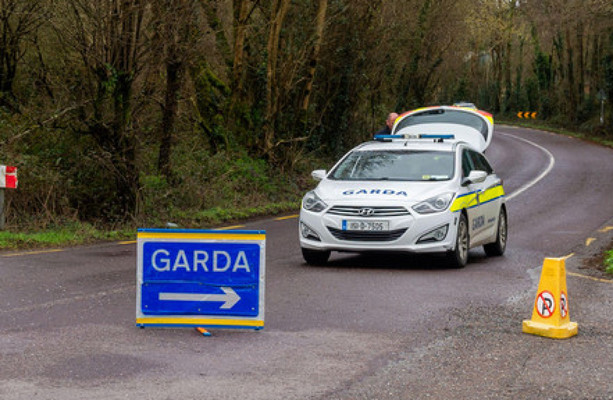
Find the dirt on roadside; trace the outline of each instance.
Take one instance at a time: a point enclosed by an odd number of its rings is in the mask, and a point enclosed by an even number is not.
[[[597,271],[605,275],[609,278],[613,278],[613,274],[606,273],[605,268],[606,270],[605,260],[606,256],[606,252],[602,252],[598,254],[590,257],[583,260],[582,265],[578,268],[580,269]],[[607,248],[609,249],[613,249],[613,239]]]

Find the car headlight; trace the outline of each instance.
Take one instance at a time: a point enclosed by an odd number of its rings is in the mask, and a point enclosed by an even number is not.
[[[454,193],[446,193],[430,198],[419,203],[412,207],[414,211],[418,212],[420,214],[428,214],[440,212],[446,210],[454,196]]]
[[[304,209],[313,212],[320,212],[327,208],[327,204],[314,192],[316,191],[310,191],[303,197],[302,205]]]

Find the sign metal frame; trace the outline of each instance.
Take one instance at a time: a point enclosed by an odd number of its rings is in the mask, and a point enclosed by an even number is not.
[[[183,327],[248,329],[261,330],[264,326],[265,304],[265,231],[233,230],[198,230],[176,229],[138,229],[137,242],[136,327]],[[225,292],[229,296],[236,296],[235,290],[241,290],[241,286],[236,286],[231,276],[225,276],[226,273],[213,272],[196,274],[198,280],[187,282],[182,279],[171,279],[162,283],[176,284],[180,289],[184,285],[201,284],[205,287],[216,287],[218,294],[213,293],[200,295],[208,302],[212,301],[219,305],[219,310],[213,313],[205,311],[201,312],[177,313],[164,311],[157,313],[149,309],[143,312],[143,305],[147,302],[143,295],[143,290],[150,290],[144,287],[149,284],[145,276],[150,273],[145,270],[152,267],[144,258],[146,244],[153,245],[170,245],[176,248],[192,249],[200,245],[209,249],[219,248],[221,253],[233,246],[248,246],[253,252],[254,246],[258,247],[259,255],[256,282],[256,293],[248,292],[251,302],[256,295],[257,309],[251,314],[238,314],[228,307],[236,299],[229,299],[225,306],[223,298]],[[174,300],[168,297],[167,293],[160,293],[159,301]],[[212,276],[216,273],[214,283],[207,282],[207,278]],[[195,294],[183,294],[189,298],[198,298]]]

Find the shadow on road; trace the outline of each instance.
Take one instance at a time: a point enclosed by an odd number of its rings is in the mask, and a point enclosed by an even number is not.
[[[454,270],[444,256],[439,254],[421,254],[399,253],[333,253],[332,257],[325,265],[319,266],[309,266],[303,262],[303,266],[310,268],[343,268],[366,269],[393,270]],[[482,252],[476,251],[471,251],[469,257],[469,264],[464,268],[469,268],[473,265],[486,262],[488,258]]]

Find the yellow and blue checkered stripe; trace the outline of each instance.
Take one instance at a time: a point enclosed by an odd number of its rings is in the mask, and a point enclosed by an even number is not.
[[[457,196],[450,207],[450,211],[453,212],[461,211],[463,209],[470,209],[495,200],[505,196],[502,184],[500,184],[481,192],[476,192],[478,191],[471,192]]]
[[[208,230],[172,230],[150,229],[139,229],[137,235],[137,239],[162,239],[195,240],[199,239],[212,240],[226,240],[249,241],[256,241],[265,240],[265,231],[244,231],[236,230],[230,231]]]

